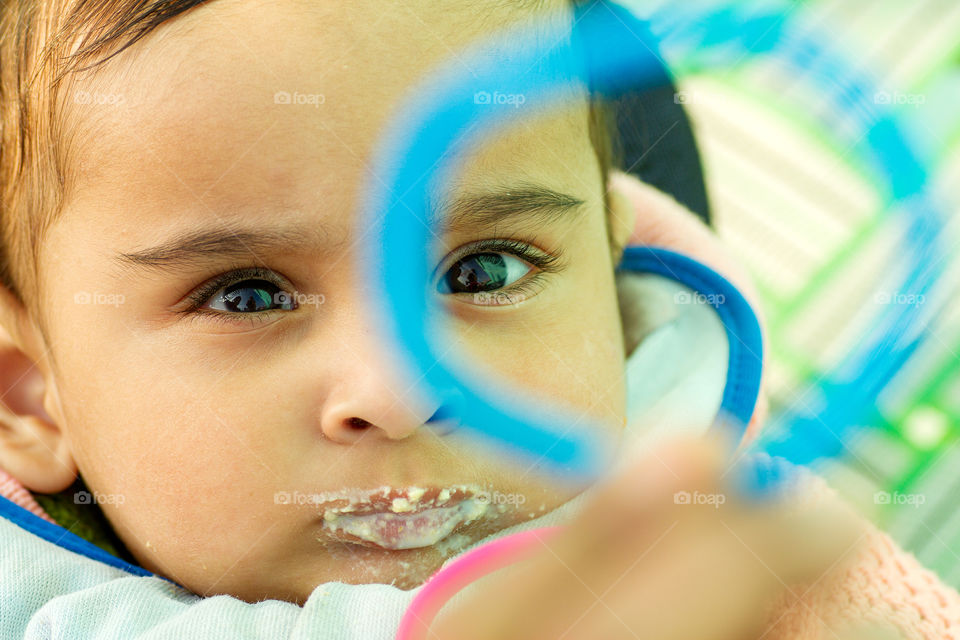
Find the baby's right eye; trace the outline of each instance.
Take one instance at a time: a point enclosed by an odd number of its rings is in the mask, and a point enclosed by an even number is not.
[[[296,308],[295,302],[292,295],[271,282],[260,279],[248,279],[226,287],[222,287],[211,296],[205,307],[213,310],[237,313],[270,311],[278,309],[291,310]]]
[[[297,308],[296,296],[291,292],[292,288],[273,272],[258,267],[238,270],[222,274],[203,284],[188,295],[190,307],[187,311],[201,312],[228,315],[260,313],[281,310],[293,310]]]

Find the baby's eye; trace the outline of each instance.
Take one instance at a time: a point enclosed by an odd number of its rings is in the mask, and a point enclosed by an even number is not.
[[[292,294],[283,290],[275,283],[260,278],[250,278],[220,288],[212,293],[203,307],[217,311],[239,313],[261,312],[275,310],[291,310],[297,308]]]
[[[508,287],[532,271],[533,267],[525,261],[508,253],[498,252],[484,252],[469,255],[459,259],[447,271],[439,282],[437,288],[440,293],[475,293],[493,291]]]

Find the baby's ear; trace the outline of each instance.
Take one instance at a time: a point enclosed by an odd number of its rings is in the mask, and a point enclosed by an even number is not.
[[[23,307],[5,287],[0,286],[0,467],[29,490],[41,493],[56,493],[69,487],[76,478],[77,469],[65,436],[57,421],[51,418],[44,405],[56,391],[49,386],[32,354],[37,354],[39,331],[32,322],[26,321]]]

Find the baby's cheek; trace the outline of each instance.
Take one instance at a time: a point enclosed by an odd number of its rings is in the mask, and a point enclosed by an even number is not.
[[[614,300],[600,295],[582,296],[576,308],[565,304],[506,323],[464,330],[468,357],[463,368],[477,367],[486,375],[535,403],[545,403],[552,407],[563,406],[580,415],[585,413],[596,418],[620,424],[625,411],[623,372],[623,340]]]
[[[234,549],[250,547],[249,536],[258,536],[271,525],[265,512],[273,504],[262,479],[270,473],[254,460],[251,446],[237,425],[225,425],[199,402],[187,411],[187,398],[158,394],[119,395],[119,384],[112,395],[90,394],[85,397],[102,398],[100,404],[72,402],[71,422],[80,471],[92,494],[102,499],[101,509],[132,553],[148,568],[170,576],[191,574],[195,568],[213,570],[222,563],[224,572],[236,559]],[[177,389],[176,383],[158,383],[156,388]]]
[[[144,567],[169,578],[199,593],[212,589],[230,593],[258,580],[250,580],[252,568],[277,566],[272,538],[264,537],[272,531],[281,539],[288,535],[277,507],[262,494],[261,486],[248,486],[236,481],[236,476],[225,470],[217,482],[212,472],[201,475],[182,474],[172,467],[165,475],[160,471],[136,477],[125,492],[129,499],[126,503],[112,507],[108,517],[131,552]],[[175,456],[165,461],[176,464]],[[255,476],[251,469],[247,476]]]

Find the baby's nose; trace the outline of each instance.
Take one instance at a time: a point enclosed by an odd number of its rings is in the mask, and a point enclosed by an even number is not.
[[[362,439],[378,436],[399,440],[409,437],[423,426],[442,428],[447,424],[438,403],[427,401],[415,380],[405,376],[384,364],[382,357],[379,361],[356,361],[342,373],[339,382],[324,403],[320,424],[323,435],[332,441],[344,444],[353,444]]]
[[[370,430],[379,431],[392,440],[399,440],[407,437],[423,426],[430,429],[438,435],[444,435],[454,430],[454,424],[442,418],[439,410],[428,419],[424,421],[414,420],[403,423],[396,422],[390,419],[381,419],[375,423],[358,416],[352,416],[348,418],[341,424],[332,424],[329,429],[325,426],[322,431],[326,437],[334,441],[344,444],[351,444],[357,442],[365,432]]]

